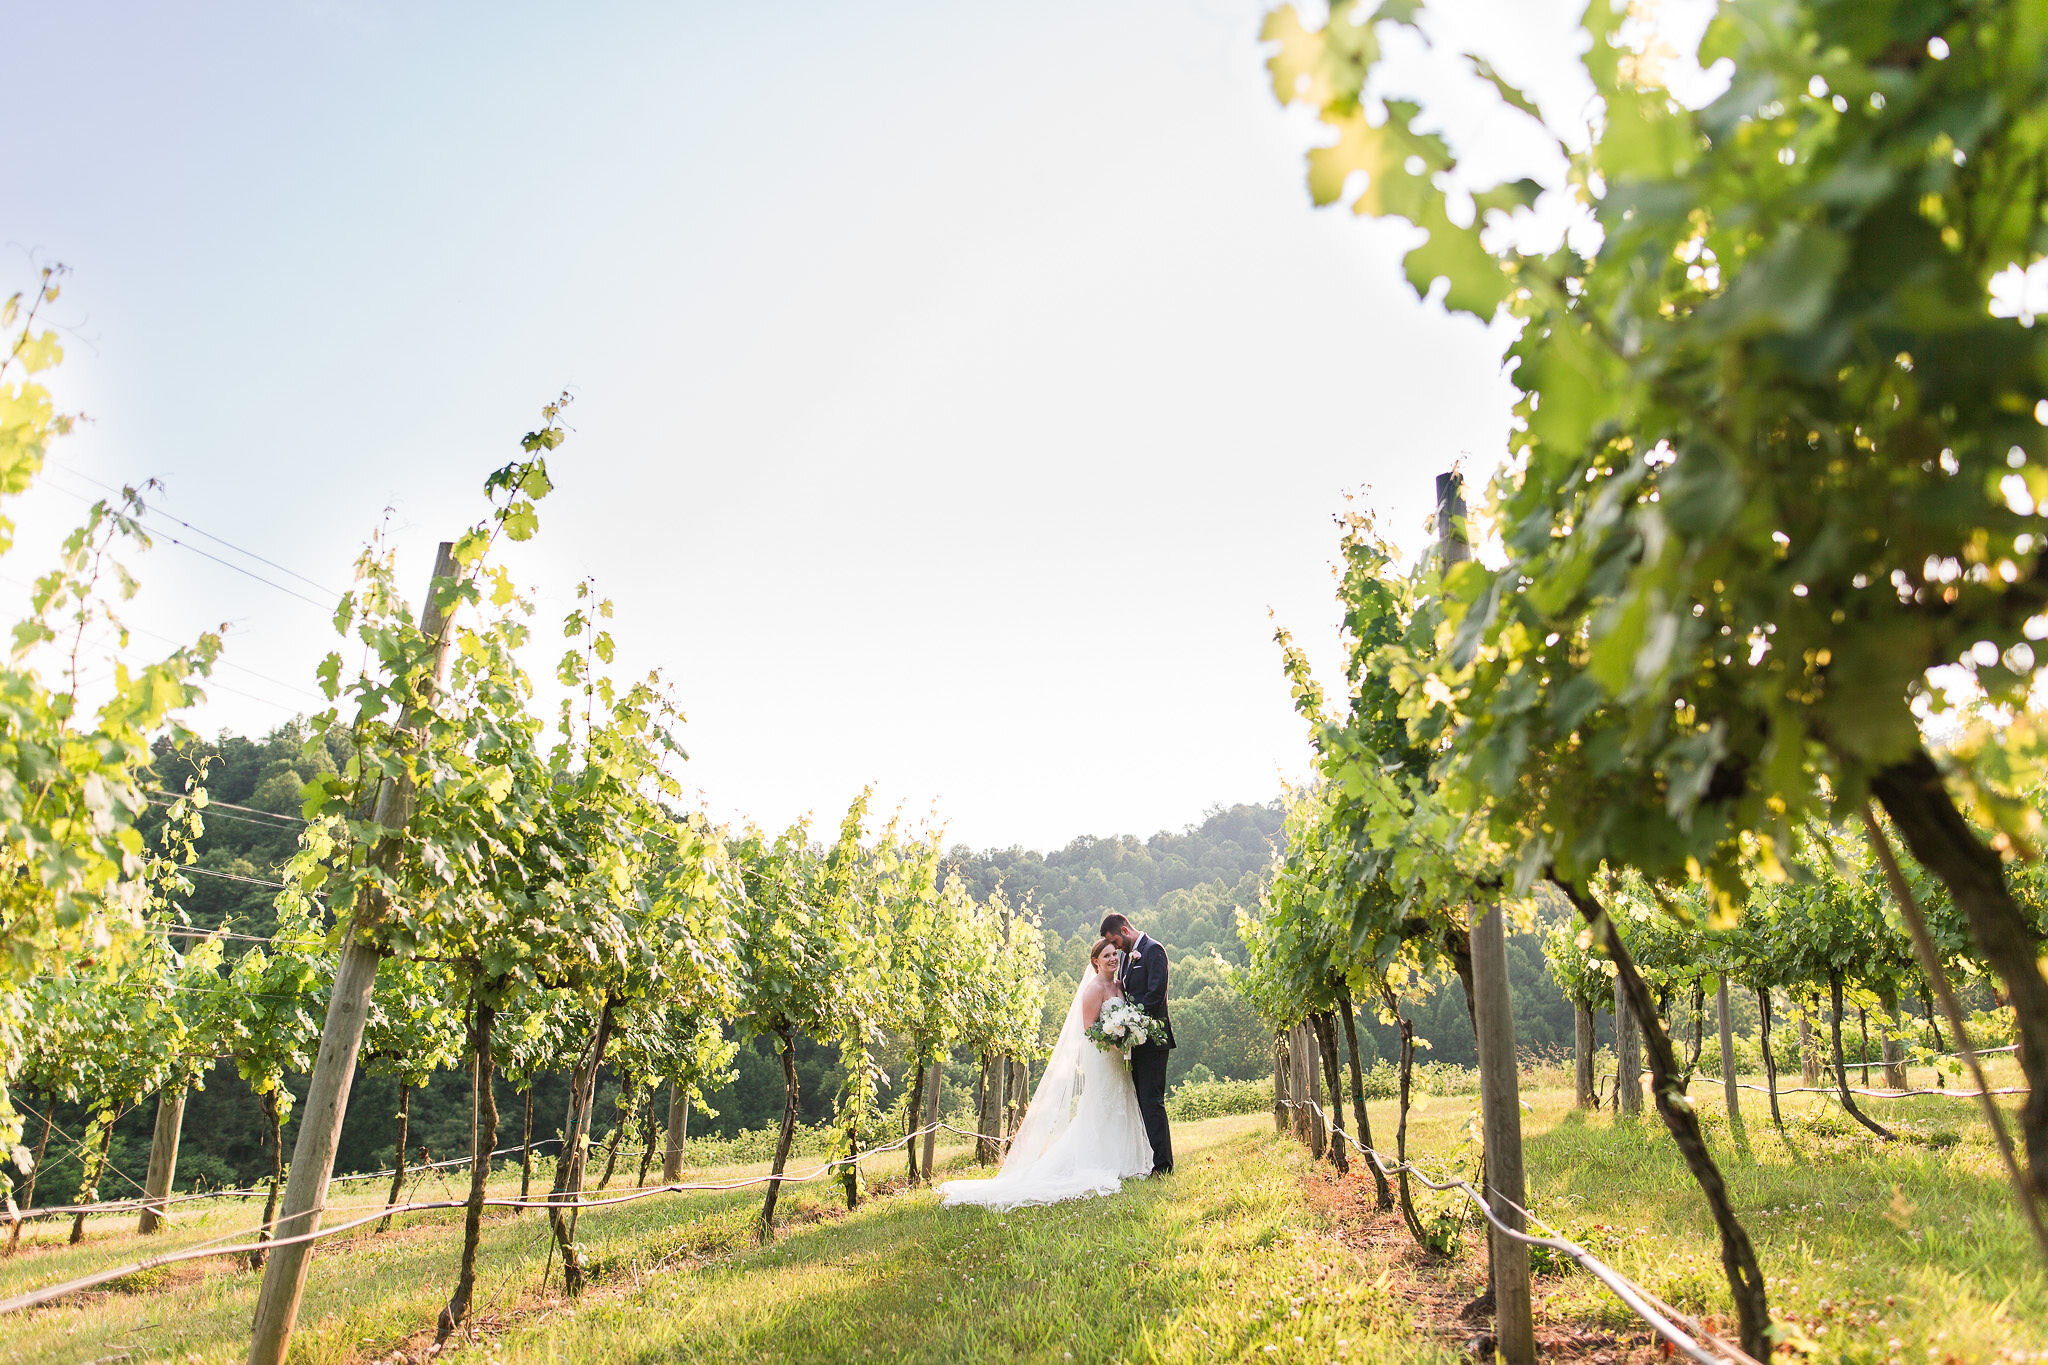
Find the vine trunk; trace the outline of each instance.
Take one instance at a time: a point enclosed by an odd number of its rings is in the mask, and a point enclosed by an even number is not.
[[[406,1158],[408,1138],[410,1089],[401,1077],[400,1082],[400,1102],[396,1116],[398,1128],[393,1178],[387,1198],[387,1209],[396,1204],[401,1194],[406,1173]],[[375,1231],[381,1233],[388,1231],[393,1217],[388,1212],[377,1225]]]
[[[785,1106],[769,1182],[759,1218],[759,1240],[764,1245],[772,1240],[776,1205],[799,1111],[799,1084],[795,1067],[793,1035],[787,1025],[776,1029],[785,1085]]]
[[[1872,778],[1871,789],[1916,859],[1946,885],[1981,953],[2005,987],[2020,1035],[2019,1061],[2030,1089],[2018,1113],[2027,1160],[2026,1181],[2035,1200],[2048,1200],[2048,979],[2038,966],[2044,948],[2006,882],[2000,853],[1984,842],[1959,811],[1931,757],[1920,749],[1908,760],[1882,769]]]
[[[1358,1043],[1354,1005],[1346,983],[1340,979],[1337,989],[1339,1012],[1343,1021],[1350,1067],[1353,1110],[1361,1145],[1370,1152],[1374,1145],[1364,1091],[1360,1049]],[[1394,1203],[1392,1191],[1385,1175],[1376,1162],[1368,1158],[1367,1164],[1376,1185],[1376,1207],[1381,1211],[1391,1209]]]
[[[1349,1163],[1346,1151],[1340,1067],[1335,1037],[1336,1031],[1334,1020],[1328,1011],[1312,1015],[1311,1023],[1318,1045],[1324,1080],[1328,1086],[1330,1123],[1328,1158],[1339,1173],[1348,1173]]]
[[[1762,1061],[1765,1073],[1773,1123],[1782,1135],[1784,1128],[1779,1102],[1776,1063],[1772,1049],[1771,1030],[1772,1017],[1770,989],[1759,985],[1756,989],[1760,1015],[1760,1035],[1762,1046]]]
[[[444,1343],[467,1315],[474,1289],[477,1254],[492,1157],[497,1139],[498,1116],[493,1089],[494,1059],[490,1048],[495,1014],[481,983],[473,991],[472,1055],[473,1093],[471,1180],[464,1216],[464,1239],[455,1288],[437,1323],[436,1345]]]
[[[594,1097],[596,1076],[611,1034],[616,1001],[605,999],[591,1041],[578,1060],[571,1077],[570,1105],[551,1203],[570,1206],[549,1209],[550,1226],[564,1262],[564,1288],[573,1298],[584,1289],[588,1274],[575,1242],[577,1211],[573,1206],[580,1196],[589,1142],[588,1128]]]
[[[1740,1345],[1757,1360],[1769,1360],[1772,1354],[1771,1323],[1764,1281],[1752,1242],[1734,1213],[1724,1179],[1705,1142],[1696,1112],[1683,1096],[1671,1040],[1658,1019],[1650,989],[1638,971],[1614,921],[1587,891],[1552,876],[1592,930],[1602,935],[1616,971],[1617,1004],[1625,1000],[1630,1014],[1636,1018],[1650,1065],[1657,1108],[1708,1203],[1720,1235],[1723,1265],[1740,1326]]]

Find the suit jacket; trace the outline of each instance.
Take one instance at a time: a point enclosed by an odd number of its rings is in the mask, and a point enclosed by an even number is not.
[[[1141,932],[1134,948],[1122,955],[1119,976],[1126,998],[1137,1004],[1148,1015],[1158,1019],[1166,1025],[1165,1047],[1170,1049],[1176,1046],[1167,1004],[1169,969],[1167,955],[1162,945]]]

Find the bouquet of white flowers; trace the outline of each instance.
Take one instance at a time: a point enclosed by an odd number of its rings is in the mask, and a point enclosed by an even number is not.
[[[1085,1029],[1086,1036],[1103,1049],[1120,1051],[1127,1059],[1134,1048],[1154,1040],[1154,1030],[1164,1033],[1160,1022],[1148,1015],[1135,1003],[1123,998],[1111,998],[1104,1003],[1095,1022]]]

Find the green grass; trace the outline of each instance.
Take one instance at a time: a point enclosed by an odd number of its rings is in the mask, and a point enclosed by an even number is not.
[[[477,1335],[456,1354],[480,1362],[845,1360],[1252,1361],[1450,1361],[1465,1338],[1443,1310],[1484,1276],[1475,1233],[1458,1263],[1428,1263],[1358,1198],[1360,1176],[1339,1185],[1261,1115],[1177,1125],[1178,1175],[1132,1185],[1122,1197],[1005,1213],[941,1209],[934,1192],[894,1189],[849,1215],[823,1182],[784,1191],[785,1226],[771,1247],[754,1244],[758,1191],[657,1198],[583,1216],[581,1238],[599,1279],[578,1303],[562,1300],[542,1219],[499,1213],[487,1225],[479,1278]],[[1940,1098],[1871,1106],[1904,1140],[1880,1145],[1815,1096],[1787,1102],[1789,1137],[1777,1137],[1754,1094],[1744,1142],[1736,1143],[1719,1111],[1719,1086],[1699,1082],[1693,1093],[1770,1281],[1773,1306],[1815,1360],[1848,1362],[2048,1359],[2048,1293],[1973,1107]],[[1726,1314],[1716,1243],[1698,1194],[1653,1115],[1640,1126],[1570,1111],[1567,1093],[1541,1090],[1524,1122],[1533,1207],[1654,1292],[1691,1312]],[[240,1361],[257,1278],[243,1266],[207,1261],[78,1297],[0,1324],[0,1365],[103,1360]],[[450,1282],[459,1232],[454,1215],[432,1214],[383,1235],[349,1234],[315,1260],[293,1358],[309,1362],[419,1361]],[[165,1237],[137,1239],[130,1218],[96,1220],[83,1247],[64,1247],[60,1224],[0,1267],[0,1296],[253,1224],[261,1205],[195,1206]],[[1542,1321],[1635,1336],[1640,1326],[1586,1275],[1541,1276]],[[1411,1149],[1443,1169],[1471,1170],[1470,1096],[1427,1098],[1412,1122]],[[1376,1136],[1391,1144],[1393,1105],[1373,1103]],[[900,1154],[883,1155],[871,1169],[878,1179],[900,1173]],[[965,1148],[941,1149],[945,1164],[965,1166]]]
[[[479,1278],[480,1337],[462,1354],[492,1361],[850,1359],[1204,1360],[1213,1358],[1415,1360],[1414,1324],[1390,1295],[1361,1285],[1354,1266],[1319,1233],[1300,1189],[1306,1158],[1293,1143],[1272,1139],[1270,1119],[1255,1115],[1180,1126],[1181,1173],[1132,1186],[1127,1196],[1003,1214],[940,1208],[934,1191],[895,1191],[849,1216],[822,1183],[784,1191],[787,1224],[769,1248],[754,1245],[758,1191],[649,1200],[584,1216],[579,1238],[599,1271],[598,1285],[573,1305],[539,1285],[549,1246],[540,1217],[500,1215],[486,1227]],[[9,1322],[0,1362],[85,1361],[129,1352],[125,1360],[239,1361],[257,1277],[241,1267],[205,1261],[203,1271],[180,1270],[139,1292],[101,1289]],[[451,1215],[429,1214],[384,1236],[349,1235],[315,1261],[293,1357],[315,1363],[422,1356],[421,1336],[448,1292],[456,1234]],[[83,1247],[63,1247],[59,1228],[0,1269],[5,1294],[202,1239],[255,1220],[240,1207],[192,1216],[165,1238],[137,1239],[128,1219],[95,1228]],[[958,1168],[968,1155],[959,1147],[941,1155]],[[892,1176],[901,1168],[885,1156],[876,1174]],[[759,1168],[725,1168],[720,1179]]]
[[[1730,1134],[1718,1080],[1699,1079],[1690,1088],[1737,1210],[1757,1249],[1775,1316],[1822,1361],[2048,1360],[2048,1285],[1975,1102],[1940,1098],[1864,1102],[1865,1111],[1899,1135],[1890,1145],[1863,1131],[1831,1098],[1785,1097],[1786,1136],[1773,1130],[1764,1094],[1742,1091],[1743,1141]],[[1534,1109],[1523,1120],[1532,1209],[1620,1270],[1679,1308],[1732,1320],[1714,1231],[1703,1201],[1657,1116],[1647,1110],[1641,1123],[1573,1111],[1566,1091],[1526,1094]],[[1545,1276],[1540,1287],[1552,1318],[1633,1330],[1637,1321],[1589,1276]],[[1476,1100],[1434,1098],[1411,1124],[1411,1151],[1446,1156],[1470,1175],[1477,1155],[1463,1140]],[[1369,1107],[1381,1146],[1391,1147],[1393,1106]],[[1993,1085],[2018,1084],[2017,1068],[2007,1059],[1993,1075]]]
[[[519,1326],[492,1344],[490,1358],[507,1363],[603,1359],[629,1361],[886,1360],[1194,1361],[1238,1358],[1408,1361],[1453,1358],[1417,1343],[1415,1321],[1391,1294],[1364,1281],[1353,1262],[1319,1231],[1300,1191],[1300,1149],[1272,1139],[1270,1119],[1254,1116],[1185,1126],[1178,1174],[1132,1185],[1123,1197],[1002,1213],[939,1208],[936,1194],[921,1192],[875,1203],[852,1216],[797,1229],[769,1247],[708,1265],[696,1273],[653,1277],[577,1310]]]

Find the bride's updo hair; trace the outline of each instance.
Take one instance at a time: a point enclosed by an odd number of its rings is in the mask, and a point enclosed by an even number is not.
[[[1110,939],[1105,937],[1097,940],[1090,951],[1089,960],[1092,967],[1097,961],[1105,948],[1118,946]]]

